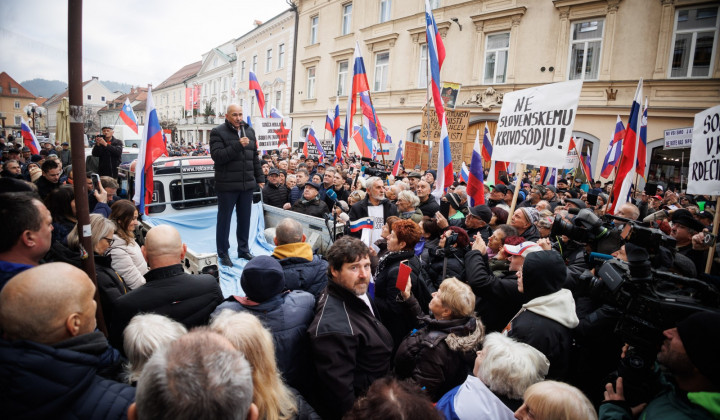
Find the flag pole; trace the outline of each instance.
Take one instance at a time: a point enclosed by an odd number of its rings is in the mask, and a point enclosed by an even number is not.
[[[714,217],[713,228],[712,234],[716,237],[718,233],[720,225],[720,212],[717,211],[717,209],[720,209],[720,196],[718,196],[716,202],[716,207],[715,205],[716,213]],[[715,250],[715,246],[714,244],[709,247],[708,252],[708,256],[705,269],[705,273],[709,275],[714,258]]]
[[[514,213],[517,202],[517,199],[519,195],[519,191],[522,183],[522,179],[519,179],[515,184],[515,188],[509,212],[509,217],[511,217]],[[516,171],[522,174],[525,172],[526,164],[517,164]],[[497,183],[497,180],[494,181]]]

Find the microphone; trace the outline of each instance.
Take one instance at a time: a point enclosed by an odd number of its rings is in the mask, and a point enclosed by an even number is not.
[[[330,198],[335,202],[337,202],[337,195],[335,191],[331,189],[327,189],[329,190],[326,190],[326,195]]]

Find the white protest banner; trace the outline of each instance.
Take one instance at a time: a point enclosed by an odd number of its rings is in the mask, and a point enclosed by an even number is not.
[[[290,137],[291,119],[287,118],[254,118],[253,127],[258,145],[258,150],[264,150],[266,151],[279,149],[283,145],[290,145]]]
[[[690,155],[689,172],[687,192],[691,194],[720,195],[720,104],[695,115],[693,131],[692,145]]]
[[[523,163],[539,166],[564,167],[582,86],[582,81],[577,80],[545,85],[504,94],[503,102],[495,136],[492,156],[493,160]]]
[[[693,135],[693,127],[688,127],[686,128],[681,128],[666,130],[664,132],[664,150],[680,148],[684,148],[691,147]]]

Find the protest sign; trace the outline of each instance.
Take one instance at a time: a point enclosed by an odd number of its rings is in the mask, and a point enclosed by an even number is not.
[[[583,143],[584,139],[575,137],[574,140],[576,147],[575,149],[569,149],[565,159],[565,164],[562,169],[572,169],[577,167],[580,161],[579,158],[578,153],[582,151]]]
[[[404,167],[409,171],[414,171],[415,165],[421,165],[421,170],[425,171],[428,167],[428,157],[429,149],[427,145],[407,141],[403,146],[405,147],[404,154]]]
[[[447,122],[448,135],[450,142],[459,142],[464,143],[466,140],[470,111],[466,110],[445,110]],[[430,107],[423,113],[422,126],[419,135],[420,140],[427,140],[429,134],[429,139],[437,143],[440,139],[441,125],[434,109]]]
[[[258,145],[258,150],[264,150],[266,151],[279,149],[281,146],[290,145],[290,137],[291,119],[287,118],[254,118],[253,127]]]
[[[720,104],[695,115],[691,150],[690,155],[689,172],[687,192],[691,194],[720,195]]]
[[[331,139],[318,139],[325,153],[326,157],[332,160],[334,157],[334,141]],[[308,144],[308,156],[318,156],[319,154],[314,142],[310,141]]]
[[[457,98],[461,85],[457,83],[443,82],[441,88],[441,95],[443,102],[445,106],[445,110],[454,110],[455,108]]]
[[[545,85],[513,92],[505,93],[493,145],[493,160],[530,164],[539,166],[560,167],[564,166],[583,82],[577,80]]]
[[[664,132],[664,150],[691,147],[693,135],[693,127],[688,127],[686,128],[681,128],[666,130]]]

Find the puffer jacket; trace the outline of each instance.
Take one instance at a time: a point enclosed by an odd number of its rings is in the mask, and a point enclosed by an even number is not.
[[[395,357],[395,374],[401,378],[412,378],[419,386],[423,387],[434,402],[441,398],[448,391],[464,382],[472,368],[476,355],[476,351],[480,348],[484,336],[482,323],[474,317],[467,317],[449,320],[438,320],[424,316],[417,319],[426,325],[419,330],[415,330],[401,342]],[[419,315],[420,309],[416,299],[412,296],[402,304],[410,312]]]
[[[112,246],[109,250],[109,254],[112,258],[112,267],[124,280],[129,288],[134,290],[146,283],[144,276],[149,270],[147,263],[142,255],[141,248],[136,242],[128,243],[118,235],[114,234],[114,242]]]
[[[3,379],[0,389],[0,404],[3,408],[3,416],[7,418],[20,419],[127,419],[127,409],[135,398],[135,389],[131,386],[103,378],[97,375],[103,349],[107,349],[107,342],[101,332],[96,332],[81,337],[85,342],[83,352],[26,341],[9,342],[0,339],[0,375]]]
[[[223,192],[255,190],[259,183],[265,182],[260,160],[257,154],[257,145],[254,130],[242,121],[240,130],[250,141],[247,147],[242,146],[239,141],[240,137],[238,131],[226,120],[224,124],[217,126],[210,132],[210,151],[215,167],[215,188],[217,192]]]
[[[328,262],[324,260],[319,256],[313,254],[311,246],[305,242],[280,245],[276,246],[272,256],[277,259],[283,268],[286,288],[290,290],[302,290],[311,293],[317,299],[325,288],[328,282],[327,272]]]
[[[272,334],[275,347],[275,355],[279,369],[290,386],[300,390],[303,395],[312,390],[314,384],[310,379],[312,372],[312,368],[309,350],[309,337],[306,332],[314,316],[315,298],[309,293],[299,290],[274,296],[263,303],[243,304],[235,296],[231,296],[216,308],[211,317],[218,315],[224,309],[228,309],[238,312],[248,312],[256,316]]]
[[[112,269],[112,259],[109,255],[105,256],[95,254],[94,257],[98,290],[100,297],[104,319],[108,320],[112,319],[112,314],[115,303],[119,297],[127,294],[130,290],[125,283],[122,277],[116,271]]]
[[[312,200],[308,201],[303,198],[301,198],[294,203],[291,208],[291,211],[293,211],[315,217],[322,218],[329,212],[327,205],[318,196]]]
[[[288,202],[289,193],[286,186],[282,184],[276,185],[271,183],[267,183],[262,191],[262,195],[263,203],[276,207],[282,208],[284,204]]]

